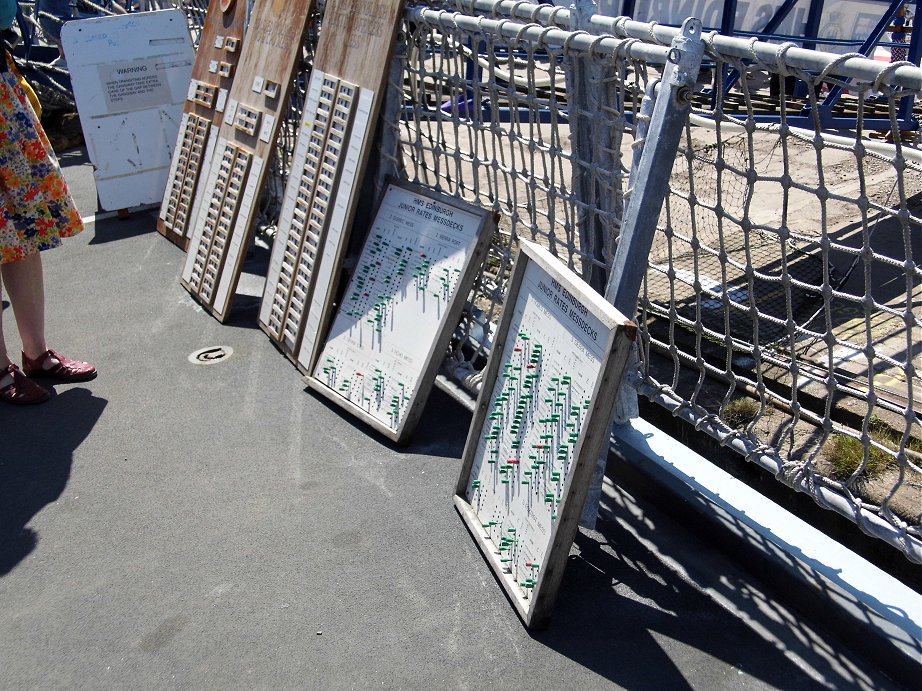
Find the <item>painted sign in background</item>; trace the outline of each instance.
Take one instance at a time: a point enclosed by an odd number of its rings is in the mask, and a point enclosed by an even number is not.
[[[882,0],[826,0],[817,38],[861,41],[865,40],[891,3]],[[722,0],[636,0],[633,19],[646,22],[655,21],[660,23],[679,26],[688,17],[699,18],[706,28],[720,28],[726,3]],[[784,0],[740,0],[737,5],[734,27],[737,32],[761,32],[782,5]],[[799,0],[773,33],[781,35],[804,36],[811,0]],[[623,5],[622,0],[598,0],[599,13],[611,16],[621,16]],[[825,45],[820,48],[830,52],[848,52],[846,46]],[[569,6],[572,0],[555,0],[556,5]]]

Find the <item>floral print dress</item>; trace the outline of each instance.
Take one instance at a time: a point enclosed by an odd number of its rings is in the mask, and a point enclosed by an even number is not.
[[[9,69],[0,74],[0,198],[3,204],[0,214],[0,265],[19,260],[37,252],[61,245],[61,238],[75,235],[83,229],[83,224],[63,177],[54,152],[25,94],[18,84],[16,75]]]

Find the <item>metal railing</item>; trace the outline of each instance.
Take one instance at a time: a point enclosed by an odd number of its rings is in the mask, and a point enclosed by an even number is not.
[[[672,170],[664,208],[647,210],[660,218],[648,264],[637,317],[642,333],[639,392],[774,474],[780,481],[852,519],[861,529],[899,548],[911,561],[922,562],[922,444],[917,412],[922,406],[920,317],[922,301],[922,156],[898,117],[901,104],[922,92],[922,70],[906,63],[894,64],[712,34],[705,36],[709,69],[701,75],[678,157],[660,162]],[[601,291],[608,272],[630,190],[628,178],[644,92],[660,76],[677,28],[600,16],[581,20],[567,9],[521,2],[459,0],[408,6],[386,113],[385,169],[499,212],[502,219],[449,360],[454,379],[474,393],[519,237],[540,241]],[[837,87],[846,92],[831,120],[822,110],[824,94]],[[777,124],[763,122],[759,116],[769,111],[782,117]],[[741,75],[732,88],[724,77],[732,71]]]

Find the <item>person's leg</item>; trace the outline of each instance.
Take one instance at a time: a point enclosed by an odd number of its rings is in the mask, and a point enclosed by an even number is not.
[[[8,355],[3,334],[2,321],[2,304],[0,304],[0,373],[8,368],[10,364],[13,364]],[[0,389],[12,382],[12,376],[8,374],[0,374]],[[0,303],[2,303],[2,294],[3,296],[2,286],[0,286]]]
[[[50,393],[45,389],[32,381],[22,373],[10,359],[6,347],[2,326],[2,307],[0,307],[0,401],[13,404],[24,405],[42,403],[50,398]],[[0,299],[2,299],[2,290],[0,290]],[[0,266],[0,274],[4,271]]]
[[[45,302],[42,263],[40,252],[35,252],[24,259],[4,264],[0,268],[0,272],[13,308],[25,355],[32,359],[37,358],[47,351],[45,339]]]
[[[24,259],[2,265],[0,272],[12,305],[23,347],[23,371],[31,377],[47,377],[62,382],[74,382],[87,381],[96,377],[97,372],[94,366],[88,363],[68,358],[55,351],[48,349],[45,338],[45,301],[41,253],[35,252]]]

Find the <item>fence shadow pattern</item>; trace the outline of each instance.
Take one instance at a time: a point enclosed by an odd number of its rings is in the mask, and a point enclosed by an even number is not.
[[[899,548],[911,561],[922,562],[922,446],[918,412],[922,407],[922,332],[922,161],[913,120],[901,116],[900,103],[919,95],[922,71],[904,63],[893,64],[711,35],[689,122],[672,166],[672,174],[640,299],[642,394],[774,473],[778,480],[851,518],[861,529]],[[601,291],[630,192],[628,180],[643,93],[660,75],[675,29],[611,18],[578,19],[565,9],[517,2],[460,1],[409,5],[388,94],[382,169],[499,212],[502,220],[446,365],[473,395],[520,237],[540,242]],[[844,90],[832,113],[824,102],[831,90]]]
[[[640,298],[641,358],[639,393],[804,493],[922,564],[922,380],[922,162],[916,119],[900,106],[922,92],[922,70],[909,64],[880,62],[711,34],[686,133],[673,161],[670,187],[655,237]],[[629,175],[635,151],[643,146],[641,99],[660,76],[676,29],[619,18],[579,15],[564,8],[501,0],[408,2],[388,87],[376,165],[379,190],[390,173],[497,211],[502,218],[443,369],[461,385],[454,395],[476,395],[520,237],[541,243],[602,292],[630,194]],[[321,2],[306,44],[268,188],[261,195],[258,225],[270,238],[286,182],[323,6]],[[207,4],[203,0],[159,3],[183,7],[196,38]],[[845,92],[832,106],[828,96]]]

